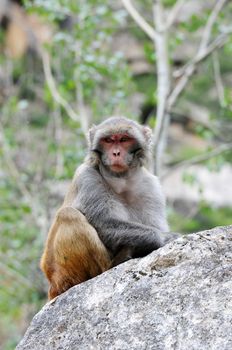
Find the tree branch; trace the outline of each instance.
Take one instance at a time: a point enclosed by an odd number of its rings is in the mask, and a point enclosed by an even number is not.
[[[185,2],[187,2],[184,0],[178,0],[174,6],[173,7],[167,19],[167,22],[165,26],[165,30],[169,30],[170,28],[174,23],[178,15],[180,10]]]
[[[198,155],[189,159],[181,161],[176,164],[167,170],[161,177],[163,179],[171,175],[176,169],[180,168],[184,168],[203,162],[208,160],[221,154],[222,153],[229,151],[232,151],[232,143],[228,143],[226,144],[222,144],[220,145],[216,148],[211,151],[205,153],[200,155]]]
[[[226,106],[225,99],[224,88],[222,80],[220,66],[219,59],[217,51],[214,51],[212,55],[213,61],[214,75],[215,81],[218,97],[219,102],[222,108]]]
[[[55,81],[52,74],[49,55],[43,48],[40,48],[40,52],[42,60],[45,77],[47,83],[52,96],[57,103],[62,106],[70,118],[76,122],[80,122],[83,132],[85,133],[87,132],[86,127],[86,123],[83,116],[76,113],[70,105],[59,93],[57,89]]]
[[[209,43],[210,38],[213,26],[215,23],[219,13],[228,0],[216,0],[215,6],[214,7],[208,19],[206,26],[205,26],[202,38],[198,51],[198,55],[201,55],[202,52],[204,52]]]
[[[204,58],[206,53],[211,46],[211,43],[209,46],[210,35],[211,37],[212,28],[222,7],[225,5],[228,0],[218,0],[220,1],[216,1],[216,3],[208,19],[204,30],[203,35],[201,40],[196,54],[194,58],[183,67],[177,71],[173,73],[173,77],[177,78],[183,75],[187,67],[193,63],[193,62],[197,62],[201,61],[202,56]],[[218,38],[223,37],[221,36],[225,37],[226,35],[231,33],[231,29],[230,31],[225,32],[221,35],[218,36]],[[216,40],[212,43],[215,43],[217,39],[214,39]]]
[[[171,81],[169,71],[168,51],[167,46],[167,38],[166,38],[168,30],[174,22],[179,11],[184,2],[183,0],[178,0],[172,9],[165,25],[164,10],[161,0],[154,0],[154,16],[155,30],[150,26],[132,5],[130,0],[121,0],[124,6],[135,21],[139,26],[155,43],[157,58],[156,62],[157,66],[157,112],[156,125],[154,129],[154,135],[153,139],[155,152],[155,172],[159,173],[166,135],[170,120],[170,110],[185,87],[196,69],[196,66],[214,51],[222,46],[226,43],[230,31],[219,35],[213,42],[209,44],[210,39],[213,26],[221,9],[225,5],[228,0],[217,0],[212,10],[204,29],[203,36],[196,54],[194,58],[173,76],[180,78],[170,93],[170,89]]]
[[[162,162],[162,156],[164,151],[168,128],[170,119],[169,114],[166,113],[166,105],[171,83],[170,78],[170,73],[169,60],[167,38],[167,30],[163,30],[164,16],[164,9],[162,4],[160,0],[156,0],[154,4],[153,12],[154,20],[155,25],[157,34],[155,40],[156,55],[157,57],[156,61],[157,71],[157,114],[155,127],[153,133],[153,140],[155,155],[155,163],[154,170],[156,174],[159,174]]]
[[[168,97],[167,105],[167,109],[170,110],[174,104],[188,82],[190,77],[192,76],[196,69],[197,64],[198,64],[211,54],[214,51],[224,46],[228,39],[228,34],[221,34],[207,47],[206,47],[204,51],[201,52],[201,54],[197,54],[194,59],[185,66],[182,71],[181,74],[182,75]]]
[[[157,34],[153,27],[143,18],[132,4],[130,0],[121,0],[123,4],[127,11],[134,20],[138,25],[149,37],[152,41],[154,41],[156,37]]]

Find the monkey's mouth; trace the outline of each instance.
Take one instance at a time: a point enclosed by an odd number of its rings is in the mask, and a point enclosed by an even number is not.
[[[118,172],[118,173],[127,171],[128,170],[128,166],[124,164],[120,163],[114,163],[110,165],[110,169],[114,172]]]

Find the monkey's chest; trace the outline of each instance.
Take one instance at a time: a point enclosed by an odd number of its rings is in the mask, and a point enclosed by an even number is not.
[[[151,225],[153,221],[152,215],[151,204],[151,200],[148,198],[143,196],[142,194],[138,196],[133,195],[129,193],[125,193],[121,198],[122,202],[127,213],[128,219],[131,221],[139,223],[146,225]]]

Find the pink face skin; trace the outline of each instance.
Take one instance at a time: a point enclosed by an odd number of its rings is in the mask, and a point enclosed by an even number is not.
[[[121,134],[114,134],[104,138],[100,141],[101,145],[106,153],[109,161],[109,165],[111,170],[118,173],[126,171],[130,168],[129,167],[126,160],[129,149],[131,149],[136,142],[135,139],[128,135],[128,134],[123,133]]]

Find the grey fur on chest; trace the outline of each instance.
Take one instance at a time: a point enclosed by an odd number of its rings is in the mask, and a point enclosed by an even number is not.
[[[129,204],[133,203],[140,195],[145,189],[149,190],[149,184],[148,177],[144,174],[146,174],[145,169],[139,169],[139,170],[132,174],[131,176],[119,178],[115,177],[108,177],[108,176],[104,174],[103,177],[106,182],[113,191],[124,200]]]
[[[156,215],[156,204],[159,208],[160,204],[160,198],[157,198],[157,204],[155,198],[154,189],[152,185],[149,180],[149,177],[143,177],[143,181],[140,181],[141,176],[139,179],[133,177],[128,179],[123,179],[118,178],[114,179],[111,178],[108,183],[111,189],[113,190],[115,198],[119,205],[116,206],[117,216],[121,218],[151,226],[157,221],[155,219]]]

